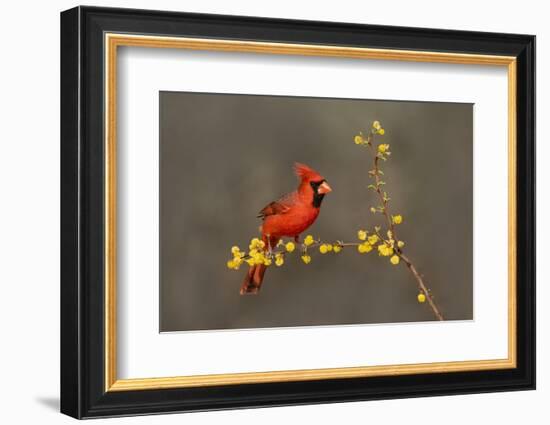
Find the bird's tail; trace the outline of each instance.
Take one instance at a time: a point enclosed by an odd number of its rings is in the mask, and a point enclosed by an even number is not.
[[[268,267],[263,264],[255,265],[250,267],[246,275],[241,287],[240,292],[241,295],[250,294],[257,294],[261,287],[265,272]]]

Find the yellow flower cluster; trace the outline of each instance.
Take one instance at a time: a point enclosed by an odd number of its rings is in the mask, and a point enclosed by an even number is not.
[[[250,266],[262,264],[268,266],[272,264],[272,259],[265,251],[265,242],[257,238],[254,238],[250,241],[248,254],[242,252],[238,246],[234,246],[230,249],[233,256],[232,260],[227,261],[227,267],[230,269],[238,270],[242,263],[245,262]]]
[[[311,261],[311,256],[310,256],[306,254],[305,254],[301,256],[302,261],[306,264],[309,264]]]
[[[271,265],[272,260],[266,254],[264,250],[265,246],[265,242],[257,238],[253,238],[249,245],[248,259],[244,261],[246,261],[250,266],[263,264],[267,266]]]
[[[250,258],[246,260],[247,262],[250,266],[263,264],[267,266],[271,265],[271,259],[265,256],[264,252],[262,251],[256,251],[251,254],[249,254]]]
[[[394,251],[393,247],[389,244],[385,242],[384,242],[379,245],[378,246],[378,251],[380,256],[389,256],[393,255]]]
[[[315,241],[312,235],[307,235],[304,240],[304,244],[307,246],[308,246],[312,245]]]
[[[253,238],[250,242],[249,247],[250,250],[255,250],[262,249],[265,247],[265,243],[261,240],[257,238]]]
[[[420,293],[417,295],[417,299],[419,303],[424,303],[426,301],[426,297],[424,293]]]
[[[374,246],[380,239],[377,234],[373,234],[369,235],[367,231],[363,230],[359,230],[357,234],[359,240],[364,241],[360,244],[356,246],[359,253],[363,254],[372,251]]]
[[[277,253],[275,256],[275,265],[278,267],[282,266],[284,263],[284,257],[282,253]]]
[[[400,256],[395,251],[395,247],[396,243],[393,238],[393,234],[391,230],[388,230],[387,233],[388,237],[388,241],[382,241],[377,247],[379,255],[380,256],[390,257],[390,263],[397,266],[400,262]],[[373,245],[379,241],[379,237],[377,235],[373,235],[369,238],[368,242]],[[397,241],[397,245],[400,249],[406,244],[401,241]]]
[[[403,219],[401,215],[394,215],[396,216],[392,216],[392,223],[395,224],[401,224],[403,221]]]
[[[375,133],[380,134],[378,135],[383,135],[385,134],[385,130],[382,127],[379,121],[374,121],[372,125],[373,131]]]
[[[232,260],[227,261],[227,267],[231,269],[238,270],[240,266],[244,260],[242,259],[245,257],[245,253],[241,251],[239,247],[238,246],[234,246],[231,248],[231,252],[233,256]]]
[[[390,144],[380,144],[378,147],[378,152],[382,154],[389,153]]]
[[[319,248],[319,250],[321,254],[325,254],[329,252],[333,251],[333,245],[329,244],[321,244]]]
[[[265,242],[258,238],[253,238],[249,244],[249,249],[248,253],[242,252],[238,246],[232,246],[231,251],[233,258],[227,262],[228,269],[238,270],[242,263],[246,263],[250,266],[258,265],[262,264],[268,266],[274,264],[279,267],[285,264],[285,254],[289,254],[296,250],[296,243],[292,241],[285,242],[281,239],[277,244],[276,248],[284,248],[281,251],[269,252],[265,249],[266,245]],[[303,245],[304,250],[301,257],[302,261],[307,265],[312,261],[312,257],[307,253],[307,248],[311,246],[317,242],[312,235],[307,235],[304,240]],[[319,253],[324,254],[331,252],[337,253],[341,251],[343,247],[339,241],[335,243],[323,243],[319,245]]]
[[[357,246],[357,248],[358,252],[362,254],[370,252],[373,248],[371,244],[367,241],[365,241]]]
[[[373,245],[377,243],[379,240],[379,239],[378,235],[374,234],[371,234],[367,239],[369,244]]]
[[[360,133],[354,136],[354,143],[357,145],[370,145],[370,134],[366,139],[364,136],[361,132]],[[371,134],[385,135],[385,131],[382,127],[379,121],[374,121],[372,124],[372,128],[370,131]]]
[[[238,270],[240,266],[240,262],[238,261],[232,260],[228,260],[227,263],[227,267],[230,269]]]

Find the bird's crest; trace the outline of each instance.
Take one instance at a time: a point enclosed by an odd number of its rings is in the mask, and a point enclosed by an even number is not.
[[[323,180],[322,176],[314,170],[308,166],[304,164],[296,162],[294,165],[294,171],[297,177],[303,180],[312,181],[319,180]]]

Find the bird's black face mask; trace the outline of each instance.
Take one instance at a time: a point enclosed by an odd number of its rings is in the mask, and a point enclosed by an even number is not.
[[[319,193],[319,186],[325,182],[325,180],[320,180],[322,181],[314,181],[310,182],[310,184],[313,190],[313,198],[312,203],[313,207],[318,208],[320,208],[322,202],[325,196],[325,193]]]

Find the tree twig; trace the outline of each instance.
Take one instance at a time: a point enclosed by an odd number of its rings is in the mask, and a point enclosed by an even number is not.
[[[374,151],[374,157],[373,161],[376,192],[378,195],[382,203],[382,212],[384,215],[388,224],[388,227],[391,232],[391,239],[397,241],[399,240],[396,233],[394,223],[391,215],[389,212],[388,201],[380,188],[380,180],[379,157],[376,148],[372,142],[372,136],[370,133],[366,141],[369,148]],[[395,253],[400,257],[416,279],[419,291],[424,294],[434,314],[438,320],[442,321],[445,319],[436,304],[431,293],[426,286],[421,276],[414,265],[408,257],[403,254],[402,249],[397,246],[393,246]],[[386,238],[381,238],[387,243]],[[381,237],[378,231],[377,234]]]
[[[415,278],[417,282],[419,290],[425,295],[427,300],[435,315],[439,321],[443,321],[444,317],[437,306],[430,291],[426,286],[421,276],[415,267],[409,259],[404,254],[400,253],[399,255],[404,262]]]

